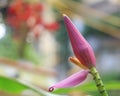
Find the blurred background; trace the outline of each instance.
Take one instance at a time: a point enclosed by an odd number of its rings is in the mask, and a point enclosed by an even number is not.
[[[44,90],[48,90],[48,87],[76,72],[82,69],[70,63],[68,60],[69,57],[74,55],[72,51],[68,36],[64,24],[62,15],[63,13],[69,16],[75,25],[88,41],[94,50],[97,60],[97,68],[105,82],[110,82],[108,88],[110,87],[109,93],[112,94],[109,96],[119,96],[120,92],[120,88],[115,87],[116,82],[118,82],[117,85],[120,86],[120,0],[0,0],[0,77],[3,76],[12,78],[24,81],[40,88]],[[65,94],[69,94],[69,96],[96,96],[96,90],[91,90],[93,91],[88,90],[84,91],[81,86],[81,91],[73,88],[73,91],[68,91],[69,89],[65,92]],[[0,87],[0,96],[39,96],[32,92],[32,93],[28,91],[22,92],[16,95],[15,94],[4,91]],[[86,82],[90,83],[92,80],[91,76],[89,76],[86,81]],[[6,87],[6,82],[2,81]],[[63,94],[64,94],[63,90],[61,92]],[[29,95],[33,93],[35,95]]]

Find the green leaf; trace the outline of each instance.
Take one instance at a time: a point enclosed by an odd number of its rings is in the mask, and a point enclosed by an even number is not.
[[[15,80],[12,80],[12,79],[0,76],[0,90],[1,90],[14,93],[19,93],[23,91],[24,90],[28,89],[28,87],[23,85],[23,84],[20,83]]]
[[[43,90],[39,88],[39,89],[33,86],[26,83],[24,83],[15,79],[7,78],[9,77],[0,76],[0,90],[11,93],[15,93],[16,94],[20,93],[25,90],[31,90],[38,93],[40,96],[62,96],[60,95],[52,94]]]

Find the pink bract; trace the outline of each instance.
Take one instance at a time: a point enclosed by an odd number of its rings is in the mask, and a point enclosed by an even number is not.
[[[82,64],[88,68],[93,68],[91,67],[96,66],[96,59],[92,48],[89,44],[81,34],[69,18],[68,16],[64,15],[64,21],[66,28],[68,32],[68,33],[71,43],[73,50],[73,51],[75,55]]]
[[[51,92],[56,88],[61,88],[72,87],[77,85],[83,82],[86,78],[89,72],[87,71],[89,70],[84,70],[80,71],[63,80],[53,86],[49,88],[50,93]]]

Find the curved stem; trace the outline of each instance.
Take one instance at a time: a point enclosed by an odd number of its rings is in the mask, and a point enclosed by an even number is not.
[[[108,94],[102,81],[98,72],[95,67],[92,67],[90,70],[91,75],[92,73],[93,79],[94,79],[99,92],[101,95],[102,96],[108,96]]]

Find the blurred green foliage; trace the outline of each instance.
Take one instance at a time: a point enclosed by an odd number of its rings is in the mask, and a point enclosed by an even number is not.
[[[104,38],[109,36],[109,35],[96,29],[90,27],[86,25],[85,26],[84,34],[83,34],[86,39],[88,36],[97,36],[101,38]],[[111,36],[110,35],[110,37],[111,37]]]
[[[2,58],[17,59],[21,59],[19,54],[19,40],[15,40],[12,36],[12,33],[8,27],[7,26],[7,31],[4,37],[0,39],[0,57]],[[24,57],[22,59],[25,59],[30,61],[36,64],[40,63],[41,59],[39,57],[41,56],[38,56],[38,55],[33,48],[33,46],[31,46],[31,45],[27,43],[25,47],[24,53]]]
[[[26,44],[24,52],[24,59],[25,59],[32,62],[36,64],[40,64],[40,61],[41,63],[43,58],[37,53],[37,51],[36,53],[32,45],[28,44]]]
[[[10,32],[6,32],[6,35],[1,39],[0,40],[0,57],[5,57],[9,58],[16,59],[19,57],[18,54],[17,49],[17,45],[13,40],[11,36]]]

